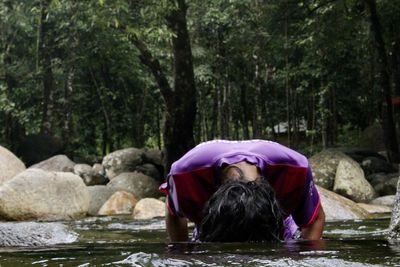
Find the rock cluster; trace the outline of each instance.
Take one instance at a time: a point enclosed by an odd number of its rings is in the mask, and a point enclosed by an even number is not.
[[[160,194],[158,188],[162,181],[163,174],[162,151],[131,148],[115,151],[105,156],[101,164],[97,163],[92,166],[85,164],[76,164],[64,155],[58,155],[25,169],[24,164],[8,150],[0,146],[0,220],[54,220],[79,218],[85,216],[131,214],[134,219],[143,220],[166,215],[164,201],[159,200]],[[315,181],[319,188],[322,205],[325,211],[327,220],[360,219],[369,218],[372,213],[389,213],[394,206],[391,230],[391,239],[399,239],[400,227],[400,189],[396,187],[399,176],[395,168],[377,153],[360,150],[325,150],[310,159]]]
[[[101,164],[96,164],[92,166],[85,164],[77,164],[64,155],[57,155],[36,164],[26,169],[24,164],[11,152],[0,146],[0,220],[53,220],[78,218],[89,215],[106,215],[133,214],[136,204],[140,199],[151,198],[157,198],[161,196],[158,188],[162,181],[163,174],[162,153],[157,150],[146,150],[135,148],[129,148],[115,151],[105,156]],[[159,216],[159,210],[151,203],[150,211],[155,211],[155,216]],[[144,216],[138,215],[137,218],[152,217],[151,213]],[[143,214],[143,203],[140,210],[139,214]]]
[[[310,164],[313,170],[314,180],[318,184],[323,206],[326,214],[327,220],[348,219],[360,219],[367,218],[372,214],[380,213],[387,214],[391,214],[391,220],[388,237],[391,240],[400,241],[400,180],[398,166],[393,166],[381,155],[373,151],[358,149],[329,149],[321,152],[310,158]]]
[[[131,148],[116,151],[104,157],[103,162],[92,166],[85,164],[77,164],[64,155],[57,155],[36,164],[26,169],[24,163],[13,154],[5,148],[0,146],[0,221],[25,221],[29,220],[38,221],[47,221],[75,219],[87,216],[131,214],[137,220],[153,218],[164,215],[165,206],[163,201],[157,200],[161,195],[158,189],[163,177],[162,152],[155,150],[146,150]],[[27,241],[23,245],[40,245],[51,244],[54,234],[44,226],[30,223],[26,225],[18,224],[15,229],[19,227],[30,227],[46,233],[50,238],[41,240],[33,231],[27,238],[22,238]],[[5,228],[0,225],[0,232],[5,234],[0,240],[0,245],[21,245],[18,241],[23,234],[18,231],[14,233],[9,227],[13,224],[7,224]]]
[[[384,205],[392,206],[398,178],[398,170],[393,166],[381,155],[372,151],[360,149],[327,149],[311,157],[310,162],[313,172],[315,184],[337,193],[356,202]],[[385,202],[381,201],[385,198]]]

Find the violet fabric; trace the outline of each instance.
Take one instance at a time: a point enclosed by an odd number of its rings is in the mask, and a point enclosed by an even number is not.
[[[307,158],[299,153],[275,142],[263,140],[231,141],[223,140],[215,140],[202,143],[195,147],[173,164],[164,184],[160,186],[160,190],[166,193],[168,206],[171,213],[180,216],[186,217],[197,224],[201,222],[204,204],[216,190],[219,185],[219,172],[223,166],[243,161],[256,165],[262,174],[269,182],[275,191],[277,199],[287,216],[291,215],[293,223],[284,223],[288,233],[298,226],[305,227],[314,221],[320,205],[320,200],[318,192],[314,184],[310,167]]]

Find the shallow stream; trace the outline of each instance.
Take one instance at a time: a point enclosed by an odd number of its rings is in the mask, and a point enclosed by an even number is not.
[[[34,248],[30,247],[8,248],[0,248],[0,266],[91,266],[261,266],[400,266],[400,244],[390,244],[384,239],[389,223],[389,219],[381,219],[327,223],[323,241],[315,242],[301,241],[276,244],[262,243],[215,244],[180,244],[172,245],[167,243],[164,223],[162,219],[141,222],[133,221],[128,217],[97,217],[71,222],[64,222],[70,229],[78,234],[78,239],[73,243],[48,247]]]

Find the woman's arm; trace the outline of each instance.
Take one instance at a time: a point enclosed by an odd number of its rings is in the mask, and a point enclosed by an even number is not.
[[[301,228],[301,234],[302,238],[310,240],[317,240],[321,238],[325,223],[325,214],[323,210],[322,206],[320,206],[318,214],[314,222],[310,225],[305,228]]]
[[[166,226],[168,235],[171,242],[184,242],[188,241],[188,234],[187,219],[185,218],[179,217],[170,213],[167,207],[166,210]]]

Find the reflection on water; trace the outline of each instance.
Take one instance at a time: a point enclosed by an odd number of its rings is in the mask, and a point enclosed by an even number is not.
[[[400,266],[400,244],[390,244],[385,239],[389,219],[384,219],[361,221],[351,221],[328,223],[324,236],[324,240],[312,242],[308,241],[288,242],[279,244],[261,243],[185,243],[167,244],[166,239],[164,220],[156,220],[137,222],[133,222],[130,217],[98,217],[63,223],[79,235],[78,240],[70,244],[59,245],[48,247],[40,247],[0,248],[0,266],[122,266],[261,266]]]

